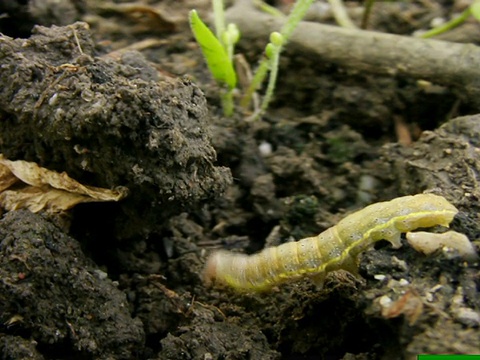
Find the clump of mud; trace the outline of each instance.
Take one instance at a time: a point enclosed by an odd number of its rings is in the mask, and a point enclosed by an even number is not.
[[[127,186],[131,195],[121,205],[126,225],[120,224],[116,236],[123,237],[147,231],[155,224],[223,191],[231,179],[228,169],[215,166],[216,154],[210,143],[206,102],[202,92],[188,80],[177,78],[162,79],[156,70],[138,53],[127,52],[119,55],[99,57],[85,22],[65,27],[36,27],[30,39],[13,39],[3,36],[0,42],[0,79],[4,85],[0,91],[0,151],[8,158],[32,161],[52,170],[65,171],[72,177],[83,183],[101,187]]]
[[[92,261],[85,257],[78,242],[65,234],[41,216],[27,211],[15,211],[7,214],[0,222],[0,294],[2,324],[11,335],[7,337],[0,336],[0,351],[10,359],[31,358],[101,358],[130,359],[135,357],[142,348],[145,338],[142,321],[132,318],[125,294]],[[21,338],[33,340],[27,342]],[[32,354],[25,358],[27,352]]]

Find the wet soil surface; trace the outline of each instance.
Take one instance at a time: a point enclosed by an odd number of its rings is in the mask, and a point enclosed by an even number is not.
[[[448,87],[395,76],[380,76],[342,68],[301,53],[286,50],[282,57],[275,101],[260,122],[248,122],[239,109],[232,118],[222,117],[218,87],[213,83],[187,25],[187,14],[192,7],[207,15],[209,1],[152,1],[146,4],[75,1],[38,1],[25,2],[7,1],[1,5],[0,70],[0,152],[12,160],[29,160],[54,171],[64,171],[83,184],[110,188],[126,186],[130,195],[120,203],[78,205],[71,213],[58,215],[36,214],[21,210],[4,213],[0,223],[0,354],[2,359],[408,359],[420,353],[480,353],[480,266],[443,251],[427,257],[405,243],[399,250],[382,241],[359,257],[360,278],[343,271],[329,273],[322,289],[307,279],[279,286],[269,293],[238,293],[230,289],[204,286],[201,274],[208,254],[215,249],[252,253],[266,247],[314,235],[336,224],[342,217],[371,203],[428,191],[443,195],[460,210],[451,227],[464,234],[479,248],[480,150],[480,111]],[[454,7],[439,4],[379,4],[371,18],[371,29],[409,35],[436,16],[449,16]],[[238,48],[253,65],[262,51],[255,42],[243,41]],[[467,22],[455,40],[468,42],[478,28]],[[352,15],[360,4],[351,3]],[[326,14],[322,21],[334,21]]]

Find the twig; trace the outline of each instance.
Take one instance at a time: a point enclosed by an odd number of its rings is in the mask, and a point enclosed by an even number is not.
[[[330,5],[332,9],[333,15],[337,23],[344,28],[357,29],[357,26],[353,23],[348,14],[346,10],[342,0],[328,0]]]
[[[424,39],[360,30],[352,30],[339,27],[306,22],[301,22],[291,37],[288,47],[292,50],[301,53],[312,54],[318,57],[321,61],[334,63],[338,65],[376,74],[399,75],[431,81],[440,84],[453,86],[473,102],[480,107],[480,48],[470,44],[461,44],[429,39]],[[229,21],[236,23],[240,29],[244,39],[264,39],[273,31],[280,29],[284,24],[284,19],[273,17],[258,11],[246,1],[238,1],[235,5],[228,10],[226,14]]]

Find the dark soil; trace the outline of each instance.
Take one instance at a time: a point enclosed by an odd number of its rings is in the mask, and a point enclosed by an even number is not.
[[[480,150],[480,110],[448,87],[399,76],[381,76],[339,67],[305,54],[286,50],[282,57],[275,101],[260,122],[247,122],[239,109],[231,119],[222,116],[217,86],[213,83],[187,25],[187,13],[192,7],[207,15],[209,1],[151,1],[131,8],[132,3],[72,0],[62,2],[9,0],[0,4],[0,80],[0,152],[12,160],[29,160],[54,171],[64,171],[83,184],[111,188],[126,185],[130,195],[120,203],[78,205],[71,213],[56,216],[19,211],[6,212],[0,222],[0,359],[410,359],[421,353],[480,353],[480,265],[440,253],[426,258],[406,244],[396,251],[383,241],[360,257],[360,279],[341,271],[329,274],[322,290],[306,279],[260,294],[240,294],[231,290],[205,287],[200,276],[208,253],[218,248],[251,253],[270,246],[316,234],[336,224],[342,217],[371,203],[430,190],[445,197],[461,210],[451,228],[466,235],[479,249]],[[427,4],[377,3],[369,28],[404,35],[426,26],[433,17],[450,16],[457,8],[441,3]],[[262,51],[256,41],[242,41],[238,50],[254,65]],[[470,42],[479,25],[469,22],[455,31],[456,41]],[[385,311],[385,303],[394,303],[394,311]],[[350,3],[352,15],[360,4]],[[321,21],[333,23],[327,13]]]

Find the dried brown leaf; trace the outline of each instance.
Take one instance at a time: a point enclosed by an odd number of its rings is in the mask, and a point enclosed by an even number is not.
[[[14,161],[10,161],[0,154],[0,206],[8,210],[16,210],[26,208],[33,212],[37,212],[44,209],[48,212],[56,213],[67,210],[79,203],[105,201],[118,201],[127,195],[127,189],[124,187],[119,187],[113,190],[82,185],[68,176],[65,172],[60,173],[43,168],[34,163],[21,160]]]

